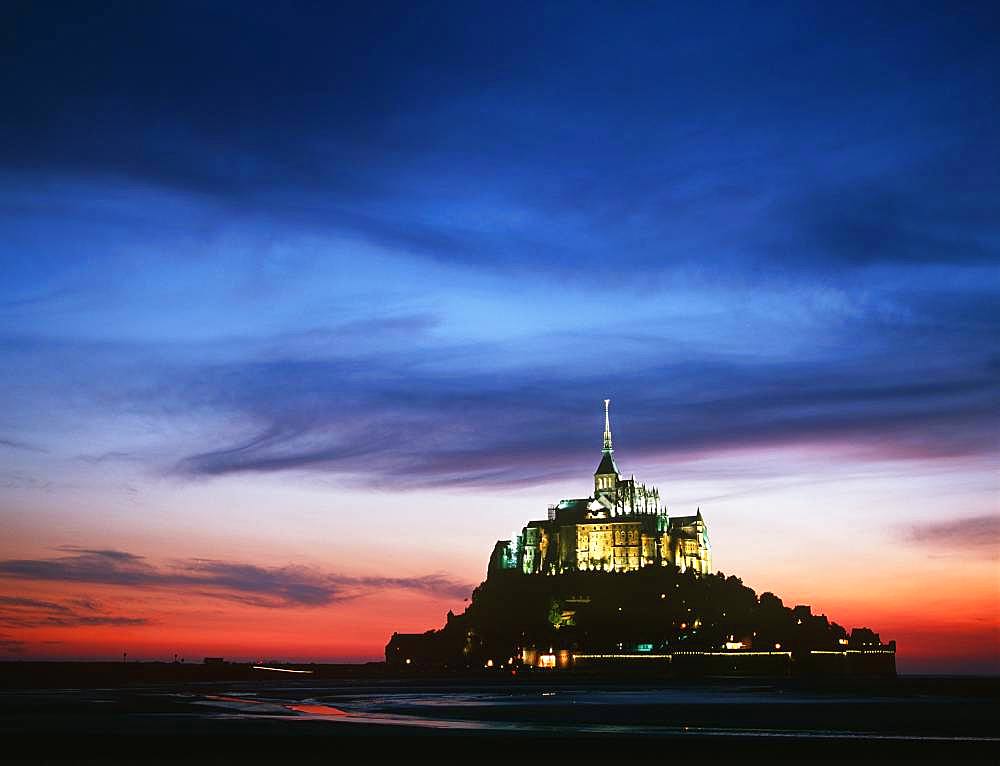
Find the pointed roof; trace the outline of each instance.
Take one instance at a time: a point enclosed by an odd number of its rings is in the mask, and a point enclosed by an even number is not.
[[[594,475],[605,474],[619,474],[619,471],[614,459],[611,451],[604,451],[601,461]]]

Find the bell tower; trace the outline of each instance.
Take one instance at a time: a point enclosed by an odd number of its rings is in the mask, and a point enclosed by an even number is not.
[[[612,495],[616,494],[619,477],[619,471],[613,456],[613,447],[610,422],[609,409],[610,399],[604,399],[605,423],[603,438],[602,458],[594,475],[595,485],[595,497],[602,495]]]

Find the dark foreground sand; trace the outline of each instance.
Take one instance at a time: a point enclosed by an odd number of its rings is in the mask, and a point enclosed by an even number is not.
[[[504,760],[513,763],[568,759],[600,759],[615,763],[638,761],[789,759],[798,761],[995,760],[1000,752],[1000,682],[995,679],[904,678],[874,682],[716,679],[695,682],[538,679],[292,678],[275,674],[247,680],[191,680],[167,684],[142,681],[101,687],[99,678],[60,687],[50,678],[34,687],[22,676],[7,678],[0,693],[0,740],[6,755],[44,759],[202,760],[216,754],[239,760],[264,759],[279,761],[307,758],[343,763],[348,758],[410,760]]]

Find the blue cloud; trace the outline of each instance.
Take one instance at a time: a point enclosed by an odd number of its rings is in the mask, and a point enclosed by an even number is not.
[[[995,447],[1000,219],[994,76],[1000,61],[987,33],[997,25],[990,6],[854,7],[796,3],[782,9],[596,5],[582,15],[573,5],[512,4],[503,11],[463,4],[356,7],[175,2],[106,11],[33,3],[7,10],[9,66],[0,69],[7,108],[0,129],[0,219],[3,223],[0,361],[13,374],[0,385],[8,409],[0,418],[4,446],[33,445],[98,461],[144,454],[117,437],[110,414],[202,424],[198,439],[166,443],[145,461],[186,478],[292,470],[333,471],[396,486],[545,481],[588,461],[593,403],[612,394],[636,454],[820,441],[872,444],[905,456],[979,455]],[[107,438],[92,450],[68,446],[69,424],[86,419]]]

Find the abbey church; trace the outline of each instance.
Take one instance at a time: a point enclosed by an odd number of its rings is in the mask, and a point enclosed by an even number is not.
[[[557,574],[572,571],[594,570],[624,572],[651,566],[675,565],[681,569],[706,574],[711,572],[712,562],[707,527],[699,509],[695,515],[670,517],[656,487],[637,483],[634,476],[623,478],[614,457],[609,411],[610,400],[605,400],[605,421],[602,456],[594,475],[594,493],[590,497],[564,500],[548,507],[548,519],[529,521],[515,541],[498,541],[490,561],[490,570],[517,569],[526,574]]]
[[[394,633],[385,649],[386,664],[401,672],[475,671],[511,674],[564,671],[617,676],[628,668],[662,677],[832,675],[895,676],[895,641],[883,645],[878,635],[866,627],[849,632],[823,615],[813,615],[809,606],[786,607],[773,593],[758,595],[737,577],[714,573],[707,527],[699,509],[694,515],[670,516],[656,488],[622,476],[614,456],[608,400],[604,401],[603,451],[595,473],[592,496],[563,500],[549,507],[547,518],[528,522],[514,539],[496,542],[485,581],[473,591],[471,602],[461,615],[450,612],[442,629],[410,634]]]

